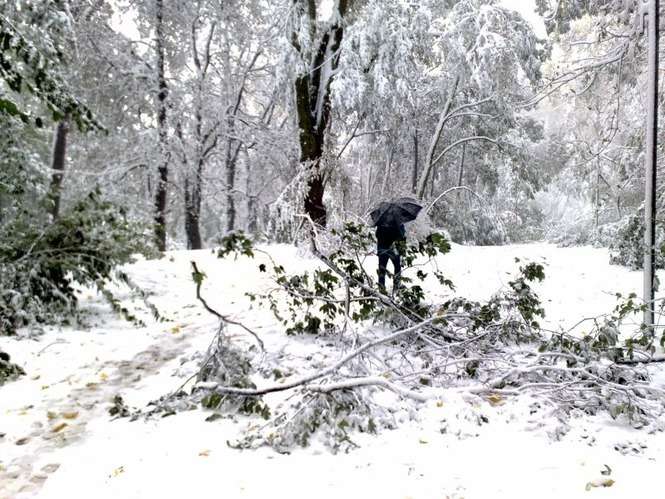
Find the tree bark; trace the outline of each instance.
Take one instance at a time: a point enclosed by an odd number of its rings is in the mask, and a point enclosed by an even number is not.
[[[414,128],[413,138],[414,150],[414,157],[411,182],[412,184],[412,191],[415,195],[417,192],[418,169],[419,167],[419,152],[418,147],[419,147],[417,130],[418,129]]]
[[[460,163],[459,167],[458,178],[457,187],[461,187],[463,183],[464,169],[465,158],[466,152],[466,143],[465,143],[463,144],[462,145],[462,151]]]
[[[67,136],[69,131],[69,120],[66,115],[57,125],[54,134],[54,138],[51,169],[52,169],[52,174],[48,198],[49,203],[48,210],[53,220],[57,220],[59,217],[61,198],[61,189],[64,176],[66,161]]]
[[[226,211],[227,231],[232,231],[235,229],[236,221],[236,210],[234,194],[237,158],[237,146],[232,146],[230,142],[229,147],[233,147],[235,151],[227,150],[226,171],[226,175],[227,195],[226,193],[227,204]]]
[[[169,159],[167,129],[167,106],[168,88],[165,75],[165,55],[163,24],[163,0],[155,0],[156,15],[155,19],[156,25],[155,46],[157,62],[157,81],[159,90],[157,98],[157,125],[161,163],[158,168],[158,175],[155,202],[155,224],[154,228],[156,245],[159,251],[166,251],[166,215]]]

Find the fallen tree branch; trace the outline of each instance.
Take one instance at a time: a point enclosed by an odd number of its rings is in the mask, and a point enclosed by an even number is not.
[[[333,373],[351,360],[368,350],[382,344],[390,342],[411,334],[433,322],[436,318],[432,318],[407,328],[403,329],[383,337],[368,342],[344,356],[339,361],[324,369],[282,384],[254,389],[240,388],[225,386],[220,386],[215,382],[203,382],[196,385],[197,388],[211,389],[218,393],[245,396],[260,396],[270,393],[283,391],[304,385]]]
[[[202,304],[207,311],[226,323],[238,326],[243,329],[254,337],[262,350],[265,352],[265,345],[258,335],[258,334],[243,324],[228,318],[228,317],[221,314],[208,305],[207,301],[201,296],[201,292],[202,278],[204,274],[199,271],[196,262],[191,261],[193,272],[194,280],[196,284],[196,297]]]
[[[334,391],[365,386],[378,386],[385,388],[401,395],[424,403],[432,397],[427,396],[390,382],[384,378],[376,376],[369,376],[360,378],[353,378],[338,382],[325,385],[317,385],[306,388],[312,392],[328,394]]]

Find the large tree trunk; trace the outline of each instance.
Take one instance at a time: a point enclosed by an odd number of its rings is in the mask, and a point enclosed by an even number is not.
[[[157,61],[157,76],[159,92],[157,100],[157,124],[161,164],[158,168],[158,175],[155,202],[155,224],[154,228],[156,245],[159,251],[166,251],[166,214],[167,198],[169,157],[167,139],[167,103],[168,89],[165,74],[165,54],[163,27],[163,5],[162,0],[155,0],[156,16],[156,26],[155,45]]]
[[[69,130],[69,121],[67,116],[62,121],[58,122],[54,134],[54,138],[51,169],[52,169],[52,175],[48,198],[49,203],[48,208],[53,220],[57,220],[59,216],[61,197],[61,191],[65,168],[66,160],[66,155],[67,137]]]
[[[299,139],[301,152],[300,161],[309,169],[309,175],[304,203],[305,212],[314,222],[326,226],[327,214],[323,200],[325,189],[325,179],[321,163],[324,147],[324,141],[331,114],[331,85],[339,60],[339,51],[344,32],[343,22],[352,0],[335,0],[333,22],[318,36],[316,32],[317,19],[316,2],[309,0],[305,6],[303,0],[294,0],[297,12],[303,14],[309,26],[310,41],[314,49],[314,56],[309,63],[309,70],[297,78],[295,84],[296,103],[299,131]],[[300,52],[302,57],[307,56],[298,41],[297,33],[293,31],[292,44]]]

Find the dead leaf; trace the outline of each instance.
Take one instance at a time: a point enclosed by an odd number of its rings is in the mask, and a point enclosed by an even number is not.
[[[116,477],[125,472],[124,467],[125,466],[119,466],[118,468],[114,469],[109,477]]]
[[[62,430],[66,427],[68,426],[68,424],[64,422],[62,422],[53,427],[51,430],[54,433],[60,432]]]
[[[181,326],[179,325],[175,325],[177,326],[172,327],[170,331],[172,335],[173,334],[178,334],[181,330]]]
[[[100,380],[104,382],[108,380],[108,374],[105,373],[105,372],[101,372],[103,373],[100,373]]]
[[[585,490],[589,491],[593,488],[602,487],[608,487],[612,486],[615,482],[613,479],[605,478],[601,478],[603,479],[598,479],[591,481],[586,484]]]
[[[420,438],[419,441],[420,444],[428,444],[428,441],[422,438]]]
[[[24,437],[19,439],[14,443],[19,446],[20,446],[24,445],[28,443],[30,439],[29,437]]]
[[[439,400],[436,403],[436,407],[439,407],[440,408],[444,406],[444,405],[443,401]]]
[[[204,449],[206,450],[202,450],[198,455],[204,457],[208,457],[210,454],[210,450],[208,449]]]
[[[78,411],[73,411],[69,412],[63,412],[62,415],[63,418],[71,420],[71,419],[75,419],[78,417],[79,413]]]
[[[49,420],[53,420],[57,418],[57,414],[55,412],[51,411],[47,411],[47,417]]]
[[[503,404],[504,402],[503,398],[500,395],[496,394],[492,394],[487,397],[487,399],[491,406],[498,406]]]

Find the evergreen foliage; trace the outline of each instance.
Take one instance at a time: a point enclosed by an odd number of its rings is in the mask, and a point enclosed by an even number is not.
[[[614,236],[610,241],[609,247],[610,253],[610,263],[618,265],[626,266],[633,270],[639,270],[643,268],[645,252],[645,246],[644,209],[639,209],[633,214],[626,217],[619,223]],[[665,255],[663,251],[665,240],[662,222],[657,222],[656,233],[656,255],[655,262],[656,268],[665,268]]]

